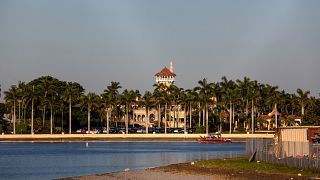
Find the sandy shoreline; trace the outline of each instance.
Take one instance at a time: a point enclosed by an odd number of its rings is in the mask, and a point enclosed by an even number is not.
[[[225,168],[211,169],[203,167],[195,166],[189,162],[187,163],[174,164],[170,165],[161,167],[142,169],[140,170],[126,170],[118,172],[106,173],[89,175],[72,177],[60,178],[60,180],[163,180],[161,179],[170,180],[214,180],[243,180],[256,179],[267,180],[271,179],[275,180],[290,179],[309,179],[306,177],[300,177],[296,175],[286,175],[276,174],[264,173],[253,171],[245,171]]]
[[[201,136],[205,136],[205,134],[51,134],[36,134],[32,135],[24,134],[9,135],[5,134],[6,135],[0,135],[0,142],[94,142],[92,141],[99,142],[97,141],[106,142],[115,142],[138,141],[147,141],[145,142],[156,141],[158,142],[165,141],[165,142],[172,141],[174,142],[179,141],[193,142],[197,138]],[[239,141],[244,141],[249,138],[273,138],[273,134],[222,134],[222,138],[229,138],[236,142]]]
[[[73,177],[59,179],[62,180],[159,180],[163,179],[170,180],[211,180],[213,179],[218,180],[231,179],[227,176],[221,175],[212,175],[190,174],[174,172],[164,171],[158,170],[145,169],[141,170],[133,170],[120,172],[101,174]]]

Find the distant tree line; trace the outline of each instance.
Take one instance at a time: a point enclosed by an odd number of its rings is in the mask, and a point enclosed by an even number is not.
[[[83,86],[76,82],[66,82],[50,76],[42,76],[27,83],[19,81],[17,85],[12,85],[4,94],[5,103],[0,103],[0,118],[9,113],[12,124],[2,120],[0,124],[0,131],[6,131],[11,130],[15,133],[73,133],[76,129],[85,127],[90,130],[94,127],[103,126],[108,128],[120,125],[125,127],[128,134],[129,118],[133,116],[134,109],[143,107],[147,114],[153,108],[157,109],[161,121],[156,122],[155,126],[162,127],[167,127],[167,121],[177,121],[177,119],[171,116],[170,112],[176,110],[184,111],[184,128],[191,127],[197,127],[207,133],[217,131],[244,131],[244,122],[248,125],[248,130],[253,132],[263,120],[259,116],[267,114],[274,110],[283,115],[298,115],[303,117],[301,125],[320,125],[320,99],[310,96],[310,91],[299,89],[293,95],[269,84],[264,84],[246,77],[241,80],[232,80],[222,77],[220,82],[208,82],[205,78],[199,81],[197,86],[192,89],[185,89],[172,85],[168,87],[161,84],[154,84],[154,91],[146,91],[143,95],[137,90],[124,89],[120,92],[121,86],[119,82],[111,82],[101,95],[91,92],[85,93]],[[274,122],[279,126],[291,123],[290,122]],[[149,121],[149,116],[145,116],[146,125]],[[281,121],[292,121],[290,119]]]

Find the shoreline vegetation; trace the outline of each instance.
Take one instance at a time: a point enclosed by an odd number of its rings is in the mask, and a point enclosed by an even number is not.
[[[301,170],[297,168],[294,168],[281,165],[277,165],[261,162],[249,162],[247,158],[241,157],[243,158],[220,159],[183,163],[170,165],[161,167],[151,168],[140,170],[132,170],[126,169],[122,172],[118,172],[101,174],[83,176],[62,178],[64,180],[89,180],[112,179],[159,179],[159,177],[175,180],[182,179],[187,180],[196,179],[200,180],[205,179],[274,179],[272,180],[281,179],[315,179],[320,178],[319,173],[315,170]]]
[[[205,136],[207,134],[51,134],[39,134],[29,135],[23,134],[9,135],[3,134],[5,135],[0,135],[0,142],[85,142],[106,141],[104,142],[113,141],[113,142],[120,141],[120,142],[127,141],[144,141],[148,142],[159,141],[169,142],[171,141],[175,142],[178,141],[195,142],[195,139],[201,136]],[[250,138],[273,138],[274,134],[222,134],[222,138],[231,138],[235,142],[242,142]]]
[[[102,128],[110,133],[111,128],[121,127],[123,132],[130,133],[131,126],[138,127],[144,132],[149,133],[148,129],[155,128],[164,128],[166,133],[167,128],[183,128],[183,132],[187,132],[187,128],[193,128],[198,133],[223,132],[227,131],[231,133],[240,132],[250,132],[272,130],[280,126],[311,125],[319,125],[320,110],[320,98],[311,96],[310,91],[298,88],[295,93],[289,93],[276,86],[259,82],[248,77],[241,79],[231,80],[224,76],[218,82],[210,82],[205,78],[199,81],[195,87],[188,89],[181,88],[174,84],[167,85],[162,83],[155,83],[151,89],[142,94],[139,90],[129,89],[124,89],[119,82],[111,81],[105,88],[101,94],[86,92],[84,88],[80,83],[63,81],[51,76],[41,76],[29,82],[19,82],[3,92],[4,103],[0,103],[0,132],[18,134],[51,134],[72,133],[79,130],[90,132]]]

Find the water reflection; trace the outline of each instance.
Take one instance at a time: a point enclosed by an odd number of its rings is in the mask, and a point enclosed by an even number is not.
[[[238,156],[244,154],[245,145],[242,143],[220,144],[204,144],[181,142],[170,142],[166,143],[154,142],[98,142],[94,143],[90,142],[89,144],[83,143],[0,143],[0,179],[49,179],[61,177],[81,175],[108,172],[120,171],[126,168],[135,169],[160,166],[190,161],[206,160],[208,159],[232,157]]]

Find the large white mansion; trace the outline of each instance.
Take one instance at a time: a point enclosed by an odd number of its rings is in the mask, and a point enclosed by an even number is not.
[[[174,83],[176,75],[173,71],[173,66],[171,61],[169,70],[166,66],[159,72],[154,75],[155,77],[156,83],[161,84],[165,84],[163,85],[169,86]],[[149,122],[148,127],[155,127],[159,126],[159,123],[164,123],[164,110],[162,106],[160,110],[161,114],[162,115],[158,114],[159,110],[155,108],[150,109],[148,113],[149,118]],[[139,124],[137,125],[145,126],[147,125],[145,119],[146,121],[146,109],[144,108],[137,108],[139,109],[134,109],[133,113],[133,117],[129,117],[129,124],[132,125]],[[184,112],[183,110],[179,111],[175,111],[171,110],[170,112],[171,118],[167,118],[172,120],[171,121],[167,120],[167,126],[168,128],[172,127],[183,127],[184,117]],[[175,117],[176,121],[175,124],[173,118]],[[161,120],[160,122],[158,121]]]

